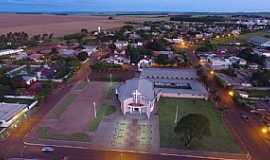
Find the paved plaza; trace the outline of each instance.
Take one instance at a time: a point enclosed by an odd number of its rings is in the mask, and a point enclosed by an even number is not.
[[[125,150],[146,151],[157,151],[159,148],[159,135],[158,120],[156,116],[153,116],[149,121],[146,117],[142,118],[136,118],[136,116],[131,117],[127,116],[124,117],[121,113],[117,113],[109,117],[102,122],[99,127],[93,138],[95,140],[91,143],[108,148],[121,149]]]

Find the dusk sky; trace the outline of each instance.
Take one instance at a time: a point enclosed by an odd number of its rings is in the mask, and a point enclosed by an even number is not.
[[[36,12],[71,11],[87,11],[91,12],[100,11],[177,11],[182,12],[191,11],[200,12],[198,11],[229,12],[243,12],[266,11],[270,11],[270,0],[0,0],[0,11],[3,12],[28,12]]]

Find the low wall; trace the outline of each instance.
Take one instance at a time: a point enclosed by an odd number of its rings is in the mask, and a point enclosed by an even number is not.
[[[3,97],[6,97],[4,98],[17,99],[35,99],[35,96],[17,96],[7,95]]]

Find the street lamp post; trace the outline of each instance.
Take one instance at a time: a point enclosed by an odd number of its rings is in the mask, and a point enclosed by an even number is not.
[[[97,117],[96,108],[96,104],[94,100],[93,104],[94,114],[95,119]]]

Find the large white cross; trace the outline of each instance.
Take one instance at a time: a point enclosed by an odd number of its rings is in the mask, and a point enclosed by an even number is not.
[[[139,90],[135,90],[135,92],[133,92],[133,96],[135,97],[135,103],[138,104],[138,98],[141,94],[137,91]]]

